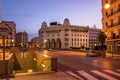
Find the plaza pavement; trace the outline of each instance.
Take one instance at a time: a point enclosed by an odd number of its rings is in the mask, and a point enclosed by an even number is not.
[[[15,77],[11,78],[1,79],[0,80],[77,80],[77,79],[63,72],[59,71],[57,72],[40,72],[26,73],[16,74]]]
[[[54,71],[52,72],[40,72],[26,73],[21,73],[14,75],[16,76],[12,78],[0,79],[1,80],[79,80],[63,72],[59,71],[55,72]],[[120,54],[113,54],[113,57],[112,54],[108,53],[106,53],[106,57],[104,58],[115,59],[120,59]],[[82,55],[81,53],[81,56],[85,56],[84,52]]]
[[[106,58],[115,59],[120,59],[120,54],[114,54],[116,53],[110,54],[112,53],[106,53]]]

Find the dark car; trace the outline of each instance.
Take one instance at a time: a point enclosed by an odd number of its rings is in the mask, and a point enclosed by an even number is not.
[[[89,56],[94,57],[98,56],[97,52],[93,50],[90,50],[86,52],[86,56]]]

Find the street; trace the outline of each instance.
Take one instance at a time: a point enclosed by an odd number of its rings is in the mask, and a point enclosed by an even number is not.
[[[109,58],[95,57],[86,57],[85,52],[70,51],[58,50],[53,50],[49,51],[44,51],[42,52],[50,56],[55,57],[58,59],[58,71],[62,71],[78,79],[91,80],[119,80],[120,78],[120,60],[108,59]]]

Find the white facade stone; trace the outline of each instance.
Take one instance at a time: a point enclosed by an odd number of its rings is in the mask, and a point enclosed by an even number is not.
[[[70,25],[69,19],[65,19],[63,25],[57,25],[46,27],[43,28],[43,27],[40,28],[39,33],[40,45],[47,48],[64,48],[62,49],[66,48],[75,47],[79,47],[83,46],[85,47],[89,47],[89,30],[88,32],[89,28],[86,26],[80,26]],[[46,43],[45,41],[46,39]]]

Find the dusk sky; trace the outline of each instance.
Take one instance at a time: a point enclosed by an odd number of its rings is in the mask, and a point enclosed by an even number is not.
[[[69,19],[71,24],[74,25],[87,26],[88,24],[91,28],[95,24],[97,28],[102,28],[101,23],[101,4],[101,0],[2,0],[2,16],[1,14],[2,20],[9,21],[13,21],[17,24],[16,25],[17,32],[21,32],[25,31],[28,32],[29,36],[29,40],[35,36],[38,36],[38,31],[40,28],[43,21],[46,21],[49,26],[50,21],[51,22],[56,21],[62,24],[63,24],[64,19],[67,18]]]

